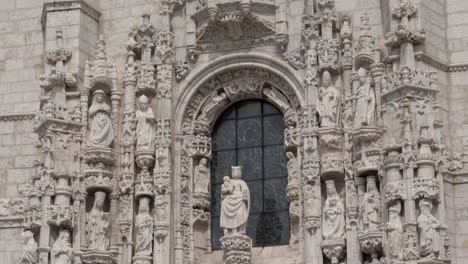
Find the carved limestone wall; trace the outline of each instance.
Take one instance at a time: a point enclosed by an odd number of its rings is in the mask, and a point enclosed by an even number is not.
[[[466,259],[459,243],[467,234],[454,230],[466,220],[463,209],[468,173],[460,137],[465,137],[462,109],[467,100],[462,88],[468,81],[460,72],[468,68],[458,59],[444,62],[451,54],[433,54],[439,35],[433,27],[426,29],[427,15],[434,11],[434,21],[454,12],[452,3],[407,1],[261,0],[216,1],[212,0],[112,1],[17,1],[8,1],[0,12],[0,34],[11,31],[31,32],[18,36],[11,32],[0,41],[1,95],[0,131],[10,131],[0,137],[0,176],[0,242],[7,248],[0,247],[0,262],[32,264],[118,264],[277,263],[332,264],[389,263],[462,264]],[[213,250],[211,242],[213,225],[211,221],[212,196],[210,168],[213,157],[212,133],[218,117],[233,104],[250,99],[264,100],[278,108],[283,115],[284,133],[283,151],[287,161],[287,186],[285,191],[289,206],[289,245],[263,249],[252,248],[252,241],[244,231],[227,228],[221,243],[223,251]],[[37,90],[33,95],[21,94],[27,85]],[[32,61],[19,59],[30,53],[36,56]],[[23,16],[36,22],[29,26],[21,20]],[[18,132],[23,128],[30,134],[28,139]],[[25,149],[4,148],[17,143]],[[245,185],[233,174],[239,188]],[[31,64],[40,65],[34,72],[29,69]],[[237,164],[227,164],[239,172]],[[246,193],[245,204],[251,204]],[[19,84],[7,80],[18,79]]]

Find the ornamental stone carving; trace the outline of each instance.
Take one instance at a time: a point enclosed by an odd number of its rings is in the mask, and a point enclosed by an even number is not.
[[[73,260],[73,250],[71,246],[70,239],[70,235],[69,231],[65,229],[61,229],[59,232],[58,238],[57,239],[52,247],[51,252],[51,263],[54,264],[71,264]]]
[[[335,126],[337,119],[337,114],[339,109],[340,95],[339,91],[332,83],[330,72],[326,71],[322,75],[322,85],[319,89],[319,96],[320,100],[319,111],[321,119],[321,125],[325,127]]]
[[[88,214],[87,220],[86,229],[88,236],[88,249],[92,250],[96,250],[103,251],[107,250],[109,246],[109,225],[110,221],[109,214],[104,212],[104,204],[106,197],[106,193],[101,191],[97,191],[94,195],[94,202],[93,206],[91,210]]]
[[[433,205],[432,201],[426,198],[420,199],[419,206],[421,211],[417,219],[420,235],[419,239],[420,243],[420,252],[421,256],[429,258],[434,259],[438,257],[441,249],[441,242],[438,231],[441,224],[439,220],[432,215],[432,211]]]
[[[93,100],[89,109],[89,114],[88,141],[87,143],[89,147],[109,147],[114,139],[114,129],[112,123],[111,116],[111,110],[110,106],[106,102],[106,97],[104,91],[100,90],[96,90],[93,94]]]
[[[34,238],[34,234],[31,231],[27,230],[21,234],[22,242],[22,247],[21,252],[18,259],[21,264],[34,264],[38,263],[38,254],[37,250],[38,246]]]

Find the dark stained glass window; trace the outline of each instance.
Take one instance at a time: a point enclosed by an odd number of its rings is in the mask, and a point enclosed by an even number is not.
[[[242,178],[249,187],[251,195],[251,206],[246,234],[252,238],[254,247],[260,247],[280,245],[285,245],[289,243],[289,203],[286,197],[287,175],[287,162],[283,146],[284,142],[283,138],[284,126],[282,113],[274,106],[266,102],[258,100],[250,100],[238,103],[232,106],[224,112],[215,125],[212,137],[213,141],[213,155],[211,167],[212,201],[212,211],[211,231],[212,246],[214,250],[222,248],[219,241],[223,234],[219,226],[221,199],[221,187],[223,176],[231,176],[231,166],[243,165]]]

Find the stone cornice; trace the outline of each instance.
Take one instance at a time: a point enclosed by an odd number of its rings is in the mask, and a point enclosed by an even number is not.
[[[36,113],[37,112],[21,112],[19,113],[0,113],[0,121],[16,121],[27,120],[31,120],[35,117]]]
[[[444,182],[447,182],[453,184],[468,184],[468,171],[463,171],[459,172],[450,173],[452,172],[450,172],[444,173]]]
[[[85,13],[93,19],[99,21],[101,13],[96,10],[82,0],[57,0],[53,1],[49,0],[44,3],[41,21],[44,28],[45,26],[48,12],[66,11],[78,9]]]
[[[415,53],[415,58],[417,61],[421,61],[430,65],[437,69],[438,69],[445,72],[461,72],[468,71],[468,62],[466,63],[454,64],[450,64],[446,62],[444,62],[436,58],[431,56],[424,52],[420,51]],[[390,63],[398,60],[399,59],[399,55],[390,55],[384,60],[388,63]]]

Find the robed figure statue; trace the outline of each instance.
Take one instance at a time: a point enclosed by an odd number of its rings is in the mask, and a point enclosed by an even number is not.
[[[323,212],[323,238],[327,240],[327,239],[331,239],[344,238],[345,226],[345,214],[344,207],[343,203],[336,190],[335,183],[333,180],[326,180],[326,188],[327,196],[324,207]]]
[[[420,210],[421,210],[420,214],[417,219],[418,227],[420,231],[420,250],[421,256],[432,258],[434,257],[438,257],[440,250],[440,240],[438,230],[441,224],[437,218],[432,215],[432,210],[433,204],[431,200],[423,197],[419,203]]]
[[[91,147],[110,147],[111,144],[114,138],[114,132],[111,118],[110,117],[111,110],[109,105],[105,101],[105,93],[101,90],[96,90],[93,94],[93,100],[88,112],[89,112],[88,140],[87,145]]]
[[[385,228],[387,232],[387,236],[388,256],[393,259],[402,260],[403,233],[403,227],[401,217],[401,201],[397,200],[389,207],[389,218]]]
[[[331,74],[327,71],[325,71],[322,76],[322,85],[319,89],[319,99],[320,97],[319,111],[321,119],[321,125],[328,127],[333,126],[337,123],[338,108],[340,100],[340,92],[332,83]]]
[[[88,234],[88,239],[89,243],[88,245],[88,249],[105,251],[108,249],[109,243],[108,230],[109,232],[109,213],[105,213],[103,209],[106,193],[101,191],[95,192],[95,197],[94,204],[89,214],[87,223],[86,230]]]
[[[150,198],[146,197],[141,197],[139,205],[139,212],[136,218],[135,229],[136,227],[136,232],[135,251],[137,256],[150,256],[152,251],[153,230],[154,222],[153,218],[150,215],[149,206]]]
[[[222,201],[220,221],[220,225],[223,229],[225,235],[232,234],[245,234],[250,207],[250,193],[247,184],[241,179],[242,171],[242,167],[232,166],[232,180],[227,176],[224,177],[224,182],[221,187]]]
[[[375,93],[374,89],[372,85],[372,79],[368,75],[367,70],[361,67],[358,71],[359,82],[359,86],[355,94],[355,128],[358,128],[362,126],[366,126],[371,125],[375,123],[375,114],[376,102]]]
[[[380,194],[377,188],[376,177],[371,175],[372,176],[367,176],[367,189],[363,199],[364,206],[363,221],[366,229],[370,230],[375,231],[379,229],[381,224],[381,201]]]
[[[155,119],[153,111],[149,106],[149,99],[145,95],[141,95],[138,100],[139,104],[139,108],[136,112],[137,126],[136,130],[137,138],[137,150],[146,149],[150,150],[154,149],[155,130]]]
[[[19,263],[24,264],[36,264],[38,259],[37,250],[38,246],[34,239],[34,235],[31,231],[27,230],[21,234],[22,242],[22,248],[21,252],[19,256]]]
[[[65,229],[61,229],[59,233],[59,235],[53,246],[51,250],[51,264],[70,264],[72,263],[73,255],[73,250],[71,246],[70,240],[70,236],[69,231]]]

